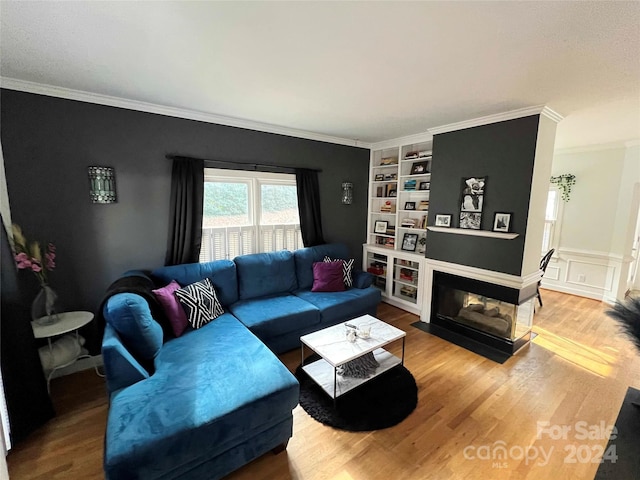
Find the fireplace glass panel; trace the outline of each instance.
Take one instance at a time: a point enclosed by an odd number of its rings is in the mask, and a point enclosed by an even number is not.
[[[447,287],[440,286],[439,290],[437,315],[500,338],[515,341],[530,332],[533,318],[533,298],[520,305],[517,305],[478,294]]]

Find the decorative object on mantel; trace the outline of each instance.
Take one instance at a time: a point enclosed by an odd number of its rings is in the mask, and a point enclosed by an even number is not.
[[[561,197],[563,201],[568,202],[570,199],[570,195],[572,186],[576,184],[576,177],[572,174],[564,174],[557,176],[552,176],[550,179],[550,183],[555,184],[561,191]]]
[[[435,220],[435,226],[440,227],[445,227],[447,228],[451,227],[451,221],[452,215],[448,214],[437,214]]]
[[[113,167],[99,166],[88,166],[88,173],[90,185],[90,198],[93,203],[107,204],[116,203],[117,199],[115,177],[115,171]]]
[[[460,228],[474,229],[479,230],[481,226],[482,213],[484,200],[484,191],[486,183],[486,177],[468,177],[462,179],[462,184],[460,218]]]
[[[508,233],[509,231],[511,219],[511,213],[502,213],[496,212],[494,215],[493,231],[497,232],[501,232]]]
[[[48,243],[46,251],[43,256],[41,245],[38,241],[28,242],[25,237],[20,226],[16,224],[12,225],[14,243],[15,259],[18,270],[30,270],[36,277],[41,288],[39,292],[32,303],[31,314],[33,320],[41,319],[42,324],[52,324],[57,320],[56,307],[57,296],[55,291],[48,285],[47,272],[55,269],[56,249],[52,243]]]
[[[351,205],[353,201],[353,183],[349,182],[343,182],[342,185],[342,204],[349,205]]]

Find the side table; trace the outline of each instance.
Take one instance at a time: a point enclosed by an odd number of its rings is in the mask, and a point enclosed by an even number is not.
[[[92,358],[90,355],[82,353],[82,346],[80,343],[78,330],[95,319],[93,313],[84,311],[74,311],[56,314],[57,321],[51,324],[47,324],[48,317],[43,317],[32,321],[31,324],[35,339],[47,338],[49,349],[49,353],[54,360],[52,338],[63,335],[70,332],[75,332],[75,338],[79,348],[78,353],[75,357],[58,364],[54,362],[47,376],[47,388],[50,394],[50,383],[53,373],[57,370],[70,365],[83,358]],[[100,375],[95,364],[94,365],[97,374]]]

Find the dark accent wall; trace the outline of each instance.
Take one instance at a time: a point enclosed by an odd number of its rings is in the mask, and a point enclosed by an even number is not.
[[[461,203],[461,185],[464,177],[486,177],[481,230],[493,230],[494,212],[512,213],[510,231],[521,234],[515,240],[506,240],[428,231],[426,257],[433,259],[515,275],[521,274],[538,128],[539,114],[512,120],[441,134],[434,135],[431,190],[428,224],[434,226],[436,214],[452,214],[452,227],[458,227]]]
[[[168,228],[171,164],[164,155],[174,154],[228,161],[323,169],[319,179],[325,241],[345,242],[360,264],[362,245],[366,241],[367,193],[369,150],[105,106],[1,89],[1,136],[13,221],[21,225],[27,236],[56,243],[58,267],[50,277],[65,309],[95,310],[108,285],[126,270],[138,268],[157,268],[164,262]],[[89,199],[87,169],[89,165],[115,166],[118,203],[110,205],[91,204]],[[354,200],[352,205],[341,205],[341,181],[354,182]],[[37,292],[33,281],[33,296]]]

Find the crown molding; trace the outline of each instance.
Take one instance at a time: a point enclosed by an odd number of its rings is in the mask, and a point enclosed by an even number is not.
[[[0,77],[0,87],[11,90],[85,102],[143,112],[216,124],[294,137],[368,149],[370,144],[359,140],[349,139],[281,126],[249,120],[191,110],[172,107],[83,91],[11,78]]]
[[[428,131],[434,135],[470,128],[529,116],[534,115],[543,115],[556,122],[562,121],[563,117],[549,107],[543,105],[539,105],[486,116],[454,123],[432,128]]]
[[[560,155],[575,154],[593,152],[617,149],[625,149],[640,145],[640,138],[635,140],[612,142],[600,144],[595,144],[583,146],[571,147],[557,149],[554,151],[554,155]]]
[[[409,145],[419,143],[432,142],[433,136],[429,131],[420,133],[397,138],[391,139],[369,144],[369,148],[372,150],[377,150],[395,147],[398,147],[402,145]]]

